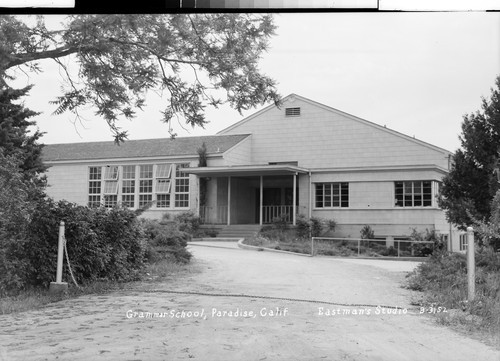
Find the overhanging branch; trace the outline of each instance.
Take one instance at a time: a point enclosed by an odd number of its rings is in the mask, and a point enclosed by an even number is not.
[[[74,46],[64,46],[56,49],[39,52],[33,53],[24,53],[12,55],[12,59],[6,62],[5,69],[8,69],[12,67],[17,66],[33,61],[45,59],[55,59],[69,55],[75,53],[80,49]]]

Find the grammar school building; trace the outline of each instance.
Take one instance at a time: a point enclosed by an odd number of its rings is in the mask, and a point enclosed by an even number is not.
[[[166,213],[175,214],[191,210],[202,217],[204,223],[228,227],[235,225],[264,225],[281,215],[293,226],[298,215],[335,220],[338,225],[334,236],[358,238],[363,225],[370,225],[378,238],[389,240],[405,239],[415,227],[418,231],[434,230],[440,233],[448,243],[448,248],[456,252],[460,247],[460,235],[446,220],[444,212],[438,207],[437,198],[442,178],[449,172],[451,155],[449,151],[292,93],[284,99],[281,107],[269,106],[212,136],[141,140],[130,140],[119,146],[111,142],[96,142],[46,145],[43,159],[50,167],[47,173],[50,196],[84,205],[112,207],[118,204],[135,209],[151,204],[143,217],[160,218]],[[206,147],[207,166],[200,167],[198,151],[204,143]],[[204,183],[202,193],[199,184]]]

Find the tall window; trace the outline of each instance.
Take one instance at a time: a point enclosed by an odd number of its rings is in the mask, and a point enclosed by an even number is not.
[[[99,207],[101,204],[101,167],[89,167],[89,184],[88,207]]]
[[[136,167],[132,165],[123,166],[122,179],[122,206],[133,208],[135,205],[135,185],[136,183],[135,178],[136,174],[135,173]]]
[[[181,169],[189,167],[189,164],[185,163],[183,164],[178,164],[176,168],[175,191],[175,207],[189,207],[189,174],[184,173]]]
[[[118,181],[119,171],[118,166],[108,166],[104,168],[104,207],[111,207],[116,206],[118,199]]]
[[[315,206],[318,208],[322,208],[349,207],[349,183],[345,182],[337,182],[335,183],[316,183],[316,189]]]
[[[171,184],[172,164],[158,164],[156,170],[156,208],[166,208],[170,207],[170,198]]]
[[[134,208],[141,208],[154,201],[153,208],[189,208],[189,175],[182,172],[183,168],[189,167],[189,163],[183,164],[161,163],[162,164],[124,165],[89,166],[88,187],[88,206],[93,207],[101,206],[112,207],[120,203],[125,207]]]
[[[139,207],[143,207],[152,201],[153,191],[153,164],[149,165],[140,165],[139,186]]]
[[[398,207],[428,207],[432,206],[432,181],[402,181],[400,182],[395,182],[395,205]]]

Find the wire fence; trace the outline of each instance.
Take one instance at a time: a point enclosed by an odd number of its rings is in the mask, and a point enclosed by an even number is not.
[[[431,241],[421,241],[393,239],[366,239],[344,238],[311,237],[311,256],[320,255],[345,256],[372,257],[420,257],[432,254],[436,246],[435,242]]]

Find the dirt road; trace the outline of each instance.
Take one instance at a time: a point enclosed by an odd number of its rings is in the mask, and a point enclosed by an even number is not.
[[[104,296],[87,296],[53,304],[41,310],[0,317],[0,360],[272,360],[500,360],[500,352],[448,329],[434,325],[431,319],[410,305],[410,291],[398,287],[406,272],[416,264],[408,262],[346,260],[327,258],[310,258],[291,255],[230,249],[191,246],[199,272],[161,283],[140,284],[133,291],[122,291]],[[320,301],[325,303],[303,302],[253,297],[230,297],[226,294],[239,294]],[[222,296],[164,293],[170,290],[218,294]],[[159,292],[144,292],[153,288]],[[385,308],[376,305],[397,307]]]

